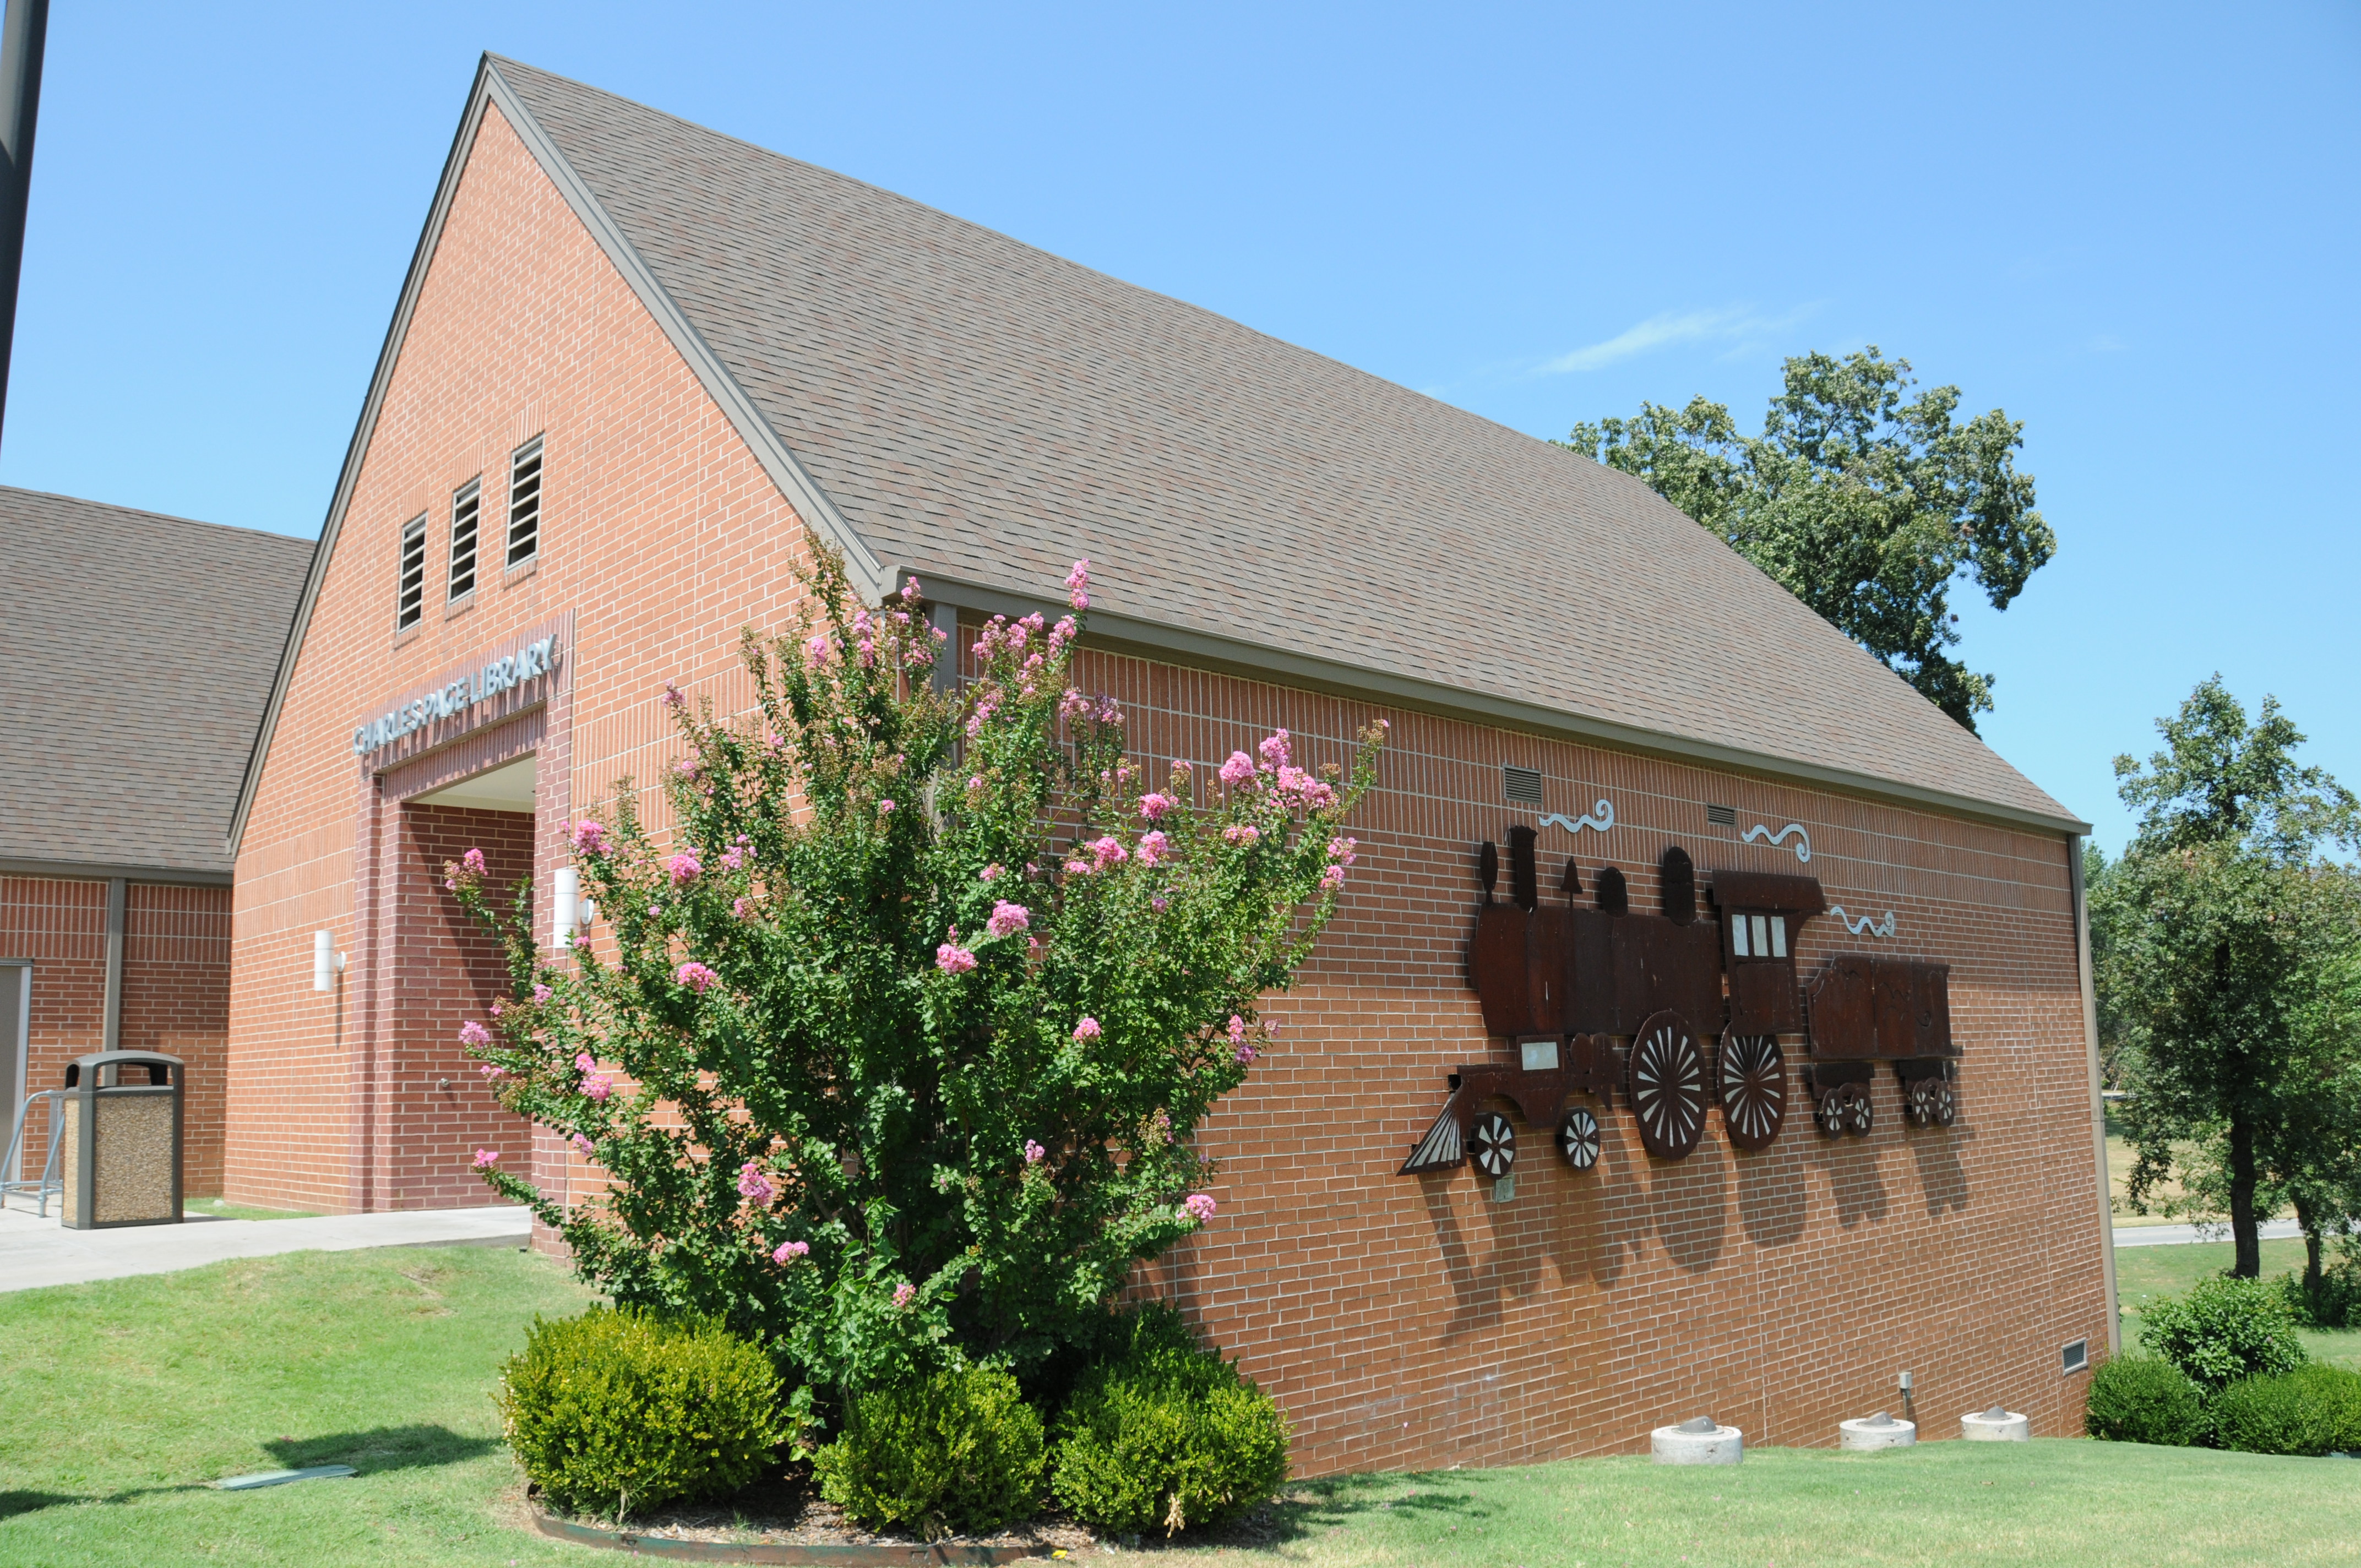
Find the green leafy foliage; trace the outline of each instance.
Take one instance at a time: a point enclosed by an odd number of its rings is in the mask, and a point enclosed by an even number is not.
[[[2101,1019],[2115,1030],[2125,1130],[2138,1153],[2127,1195],[2143,1212],[2175,1178],[2187,1197],[2166,1207],[2228,1216],[2242,1276],[2258,1271],[2258,1221],[2282,1204],[2294,1207],[2306,1236],[2309,1280],[2318,1281],[2324,1242],[2361,1212],[2361,875],[2328,851],[2361,841],[2361,807],[2331,776],[2295,759],[2304,737],[2268,697],[2253,720],[2216,677],[2200,684],[2176,714],[2158,722],[2166,744],[2143,764],[2126,754],[2114,762],[2124,801],[2142,812],[2139,832],[2122,857],[2090,881],[2090,906]]]
[[[1161,1526],[1169,1536],[1183,1529],[1225,1522],[1269,1498],[1287,1479],[1290,1431],[1274,1401],[1229,1363],[1197,1347],[1184,1322],[1168,1307],[1150,1304],[1131,1318],[1126,1343],[1081,1377],[1059,1420],[1052,1486],[1060,1503],[1077,1519],[1102,1529],[1131,1532]]]
[[[1971,577],[1996,609],[2004,609],[2056,551],[2055,534],[2034,508],[2034,479],[2013,467],[2023,428],[1998,410],[1956,424],[1960,389],[1946,385],[1905,400],[1913,381],[1907,360],[1885,360],[1874,345],[1839,360],[1817,353],[1786,360],[1784,392],[1772,400],[1761,437],[1742,436],[1726,407],[1699,397],[1682,409],[1645,402],[1637,417],[1576,424],[1565,445],[1637,477],[1720,537],[1967,728],[1991,705],[1991,676],[1971,672],[1946,652],[1960,641],[1947,598],[1955,581]]]
[[[2185,1448],[2199,1442],[2206,1431],[2202,1395],[2195,1383],[2170,1362],[2150,1357],[2116,1358],[2103,1363],[2093,1370],[2086,1401],[2085,1426],[2089,1436],[2103,1440]]]
[[[2361,1260],[2348,1253],[2334,1266],[2319,1270],[2315,1276],[2281,1275],[2278,1280],[2295,1321],[2305,1327],[2319,1330],[2361,1328]]]
[[[1042,1503],[1045,1454],[1043,1424],[1009,1374],[970,1366],[872,1390],[851,1399],[841,1436],[818,1452],[813,1464],[823,1496],[870,1529],[913,1527],[927,1535],[985,1532],[1032,1516]]]
[[[2148,1348],[2180,1370],[2209,1395],[2242,1378],[2278,1375],[2304,1365],[2307,1357],[2284,1296],[2275,1284],[2251,1278],[2225,1277],[2200,1281],[2185,1297],[2154,1301],[2142,1310],[2142,1339]]]
[[[2222,1448],[2259,1454],[2319,1456],[2334,1453],[2361,1453],[2361,1373],[2316,1364],[2277,1376],[2254,1377],[2231,1385],[2212,1400],[2210,1414],[2215,1443]]]
[[[506,1363],[498,1398],[510,1444],[530,1478],[560,1507],[611,1511],[617,1520],[673,1500],[721,1495],[742,1488],[766,1471],[793,1431],[779,1410],[780,1380],[767,1355],[718,1323],[668,1323],[641,1313],[595,1306],[580,1317],[554,1321],[536,1318],[524,1349]]]
[[[448,869],[458,897],[505,935],[515,986],[496,1017],[467,1025],[501,1102],[594,1157],[609,1179],[597,1195],[568,1206],[493,1165],[487,1179],[560,1232],[585,1276],[623,1303],[718,1317],[770,1346],[806,1407],[972,1361],[1031,1376],[1064,1348],[1086,1343],[1127,1274],[1213,1218],[1194,1130],[1269,1042],[1257,998],[1286,987],[1330,917],[1356,848],[1339,828],[1373,778],[1382,723],[1354,742],[1303,742],[1280,731],[1214,769],[1173,759],[1156,779],[1126,754],[1120,706],[1068,684],[1086,598],[1083,564],[1069,579],[1074,616],[993,620],[976,644],[964,685],[935,678],[942,650],[915,582],[882,607],[857,602],[837,557],[821,554],[793,634],[742,639],[753,707],[728,718],[666,688],[681,752],[664,775],[662,824],[648,822],[627,780],[604,815],[573,826],[575,858],[599,921],[565,963],[538,950],[522,894],[504,911],[466,859]]]

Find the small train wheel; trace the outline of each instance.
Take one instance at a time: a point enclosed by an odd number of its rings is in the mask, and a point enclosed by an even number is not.
[[[1627,1067],[1628,1090],[1643,1144],[1650,1155],[1668,1160],[1683,1158],[1693,1150],[1707,1119],[1708,1099],[1706,1065],[1693,1031],[1680,1014],[1664,1009],[1645,1019],[1631,1047]]]
[[[1785,1102],[1784,1058],[1775,1036],[1725,1034],[1718,1054],[1718,1085],[1727,1135],[1733,1146],[1747,1152],[1761,1152],[1777,1138],[1784,1124]]]
[[[1595,1166],[1599,1157],[1601,1145],[1600,1126],[1596,1117],[1587,1107],[1576,1106],[1568,1110],[1561,1121],[1557,1134],[1557,1148],[1576,1171],[1587,1171]]]
[[[1816,1124],[1824,1136],[1835,1137],[1845,1132],[1846,1122],[1844,1105],[1839,1089],[1831,1088],[1822,1091],[1818,1097],[1816,1109]]]
[[[1949,1082],[1938,1080],[1934,1081],[1931,1096],[1931,1113],[1936,1124],[1948,1128],[1955,1123],[1957,1113],[1957,1102],[1955,1091]]]
[[[1841,1085],[1839,1091],[1844,1131],[1856,1135],[1866,1135],[1871,1132],[1873,1122],[1872,1100],[1867,1086],[1854,1083]]]
[[[1931,1124],[1935,1114],[1931,1081],[1924,1079],[1911,1081],[1906,1087],[1904,1110],[1906,1120],[1911,1125],[1923,1128]]]
[[[1468,1137],[1469,1157],[1481,1174],[1488,1179],[1498,1179],[1510,1174],[1516,1160],[1515,1135],[1512,1126],[1504,1115],[1494,1112],[1478,1114]]]

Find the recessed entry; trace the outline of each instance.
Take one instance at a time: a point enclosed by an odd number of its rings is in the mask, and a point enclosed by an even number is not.
[[[1737,818],[1734,808],[1722,806],[1708,804],[1706,810],[1708,825],[1735,827]]]
[[[2061,1348],[2061,1374],[2071,1374],[2087,1369],[2089,1365],[2088,1343],[2086,1338],[2069,1343]]]
[[[1510,803],[1536,806],[1543,805],[1543,777],[1540,771],[1504,764],[1503,773],[1504,797]]]
[[[412,803],[530,814],[535,809],[536,757],[532,754],[416,797]]]

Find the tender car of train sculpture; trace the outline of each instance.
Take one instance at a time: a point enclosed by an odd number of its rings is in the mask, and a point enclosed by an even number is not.
[[[1912,1124],[1949,1125],[1957,1114],[1945,964],[1849,955],[1835,958],[1803,995],[1793,952],[1804,924],[1828,909],[1819,883],[1812,877],[1733,871],[1713,872],[1708,892],[1718,917],[1699,918],[1694,862],[1678,845],[1666,848],[1658,865],[1659,914],[1632,914],[1625,877],[1612,865],[1596,872],[1586,909],[1580,871],[1569,859],[1563,878],[1564,906],[1542,904],[1533,828],[1510,829],[1510,899],[1496,902],[1500,857],[1490,841],[1477,848],[1483,897],[1468,952],[1468,974],[1488,1032],[1511,1043],[1520,1062],[1464,1065],[1449,1077],[1450,1099],[1400,1170],[1407,1175],[1471,1164],[1492,1179],[1510,1175],[1517,1157],[1515,1127],[1494,1103],[1512,1104],[1530,1127],[1554,1127],[1559,1152],[1576,1171],[1593,1168],[1601,1148],[1598,1117],[1620,1085],[1629,1101],[1642,1146],[1657,1158],[1679,1159],[1694,1149],[1718,1101],[1730,1143],[1752,1153],[1767,1148],[1784,1127],[1788,1090],[1781,1035],[1808,1034],[1811,1053],[1804,1076],[1823,1134],[1867,1134],[1875,1061],[1894,1062]]]

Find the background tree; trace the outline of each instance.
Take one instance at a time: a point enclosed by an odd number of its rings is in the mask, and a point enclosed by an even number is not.
[[[1971,577],[1996,609],[2004,609],[2056,551],[2056,536],[2035,509],[2034,479],[2013,467],[2024,428],[1997,410],[1955,424],[1960,389],[1946,385],[1905,400],[1914,383],[1907,360],[1885,360],[1874,345],[1839,360],[1817,353],[1786,360],[1784,392],[1772,400],[1761,437],[1742,436],[1725,406],[1697,397],[1684,410],[1644,402],[1637,417],[1576,424],[1564,445],[1642,479],[1877,657],[1960,724],[1973,729],[1975,712],[1991,709],[1992,675],[1971,672],[1947,653],[1960,640],[1947,598],[1955,580]]]
[[[2216,676],[2200,685],[2174,717],[2158,721],[2166,744],[2144,766],[2126,754],[2115,760],[2122,798],[2143,813],[2136,837],[2093,892],[2094,958],[2104,1004],[2123,1024],[2126,1128],[2139,1154],[2129,1187],[2137,1208],[2177,1171],[2191,1206],[2228,1213],[2235,1245],[2235,1274],[2259,1273],[2258,1218],[2278,1202],[2299,1202],[2317,1279],[2319,1236],[2353,1213],[2353,1147],[2361,1137],[2361,1034],[2355,1029],[2354,973],[2361,954],[2361,905],[2352,868],[2329,857],[2330,845],[2352,846],[2360,825],[2354,797],[2324,772],[2294,762],[2302,735],[2268,697],[2254,725]]]

